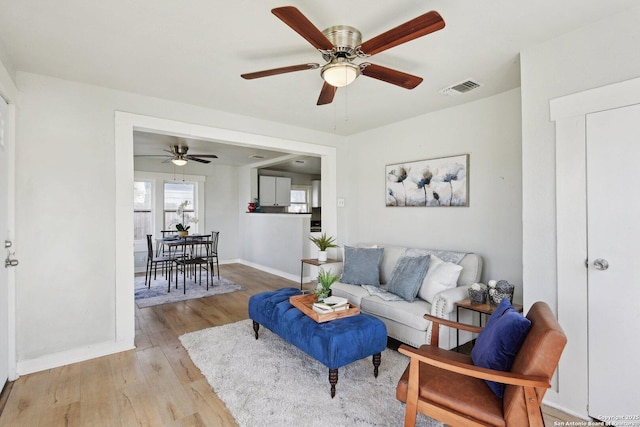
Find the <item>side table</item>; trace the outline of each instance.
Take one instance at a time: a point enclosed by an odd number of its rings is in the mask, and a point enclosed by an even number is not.
[[[459,314],[461,308],[476,312],[479,314],[479,326],[482,327],[482,323],[483,315],[491,315],[495,310],[498,307],[487,304],[472,304],[469,298],[455,303],[456,307],[456,321],[459,322]],[[518,304],[512,304],[515,310],[522,313],[523,309],[523,306]],[[460,347],[459,346],[459,330],[456,330],[456,348]]]
[[[341,262],[339,260],[335,259],[328,259],[325,261],[320,261],[317,259],[301,259],[301,267],[300,284],[300,288],[302,291],[303,279],[303,273],[304,265],[306,264],[319,267],[320,266],[326,264]]]

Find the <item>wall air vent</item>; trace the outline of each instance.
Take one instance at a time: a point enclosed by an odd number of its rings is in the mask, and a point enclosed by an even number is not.
[[[466,80],[446,88],[440,90],[440,93],[447,95],[454,96],[464,94],[483,85],[471,79]]]
[[[250,155],[249,158],[257,160],[265,159],[267,157],[262,155],[256,154],[253,155]]]

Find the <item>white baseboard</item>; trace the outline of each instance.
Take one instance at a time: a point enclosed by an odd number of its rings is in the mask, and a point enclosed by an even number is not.
[[[563,412],[569,415],[588,421],[591,418],[586,414],[582,414],[575,411],[567,408],[558,403],[560,396],[558,392],[554,390],[548,390],[543,400],[543,404]]]
[[[108,342],[91,345],[84,347],[47,355],[33,359],[25,360],[19,360],[17,363],[17,372],[18,376],[46,370],[84,361],[124,351],[131,350],[135,348],[133,340],[125,342]]]
[[[235,262],[252,267],[265,272],[276,275],[295,282],[299,285],[300,283],[300,275],[294,275],[278,270],[258,264],[248,261],[240,259],[235,261]]]

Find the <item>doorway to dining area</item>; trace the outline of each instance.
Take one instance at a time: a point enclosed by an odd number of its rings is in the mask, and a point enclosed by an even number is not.
[[[116,303],[116,333],[120,339],[133,341],[135,333],[134,324],[134,312],[131,302],[133,298],[133,289],[130,284],[135,271],[135,264],[129,254],[134,242],[130,227],[134,222],[133,190],[135,181],[134,170],[134,132],[148,132],[208,142],[271,150],[300,155],[313,155],[321,158],[323,182],[323,227],[335,234],[337,226],[336,189],[336,163],[337,151],[335,147],[307,143],[291,140],[175,121],[116,111],[115,116],[116,213]],[[252,243],[250,237],[243,234],[243,222],[248,200],[252,200],[257,190],[252,184],[251,173],[256,169],[247,165],[231,167],[219,165],[214,169],[222,169],[228,176],[217,176],[216,182],[224,182],[226,177],[234,179],[233,194],[228,203],[223,203],[208,194],[205,195],[204,214],[205,227],[211,228],[215,222],[215,209],[224,209],[230,212],[233,218],[227,225],[229,232],[223,234],[236,237],[237,245],[234,252],[225,257],[227,261],[243,261],[243,245]]]

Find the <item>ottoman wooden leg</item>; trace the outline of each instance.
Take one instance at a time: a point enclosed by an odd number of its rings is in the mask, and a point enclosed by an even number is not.
[[[258,333],[259,329],[260,326],[258,322],[254,321],[253,322],[253,329],[255,334],[255,338],[257,341],[258,337]]]
[[[331,385],[331,397],[334,398],[335,396],[336,391],[335,387],[337,383],[338,379],[338,369],[329,369],[329,381]]]
[[[378,353],[373,355],[374,375],[375,378],[379,377],[378,376],[378,369],[381,363],[381,353]]]

